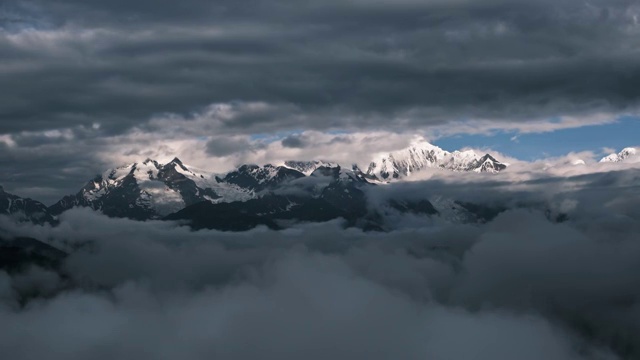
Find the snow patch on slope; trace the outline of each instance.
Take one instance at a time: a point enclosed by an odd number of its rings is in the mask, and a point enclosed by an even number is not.
[[[315,160],[311,161],[285,161],[283,166],[291,169],[296,170],[302,173],[306,176],[308,176],[320,167],[325,167],[332,168],[340,166],[337,163],[320,160]]]

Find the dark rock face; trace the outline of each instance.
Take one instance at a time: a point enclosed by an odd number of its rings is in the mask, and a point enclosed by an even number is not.
[[[406,200],[402,201],[393,199],[389,201],[389,206],[394,209],[401,212],[408,213],[420,214],[431,215],[435,215],[439,213],[435,208],[432,203],[425,199],[422,199],[414,201],[410,201]]]
[[[272,165],[268,164],[262,167],[255,165],[242,165],[236,170],[229,173],[221,179],[217,178],[219,182],[225,182],[258,192],[274,188],[282,185],[290,181],[304,177],[304,174],[296,170],[280,166],[276,167]]]
[[[124,217],[139,220],[144,220],[156,217],[154,211],[141,201],[142,197],[142,193],[133,175],[129,173],[118,186],[111,188],[107,194],[94,202],[92,208],[101,210],[106,215],[112,217]]]
[[[317,177],[333,177],[336,181],[339,177],[341,169],[340,167],[329,167],[321,166],[313,171],[310,175],[310,176]]]
[[[92,204],[81,196],[81,194],[74,195],[67,195],[53,205],[48,208],[51,214],[58,215],[69,209],[76,207],[91,207]]]
[[[219,203],[202,202],[188,207],[166,217],[165,220],[181,220],[186,222],[196,229],[206,228],[227,231],[239,231],[251,229],[259,225],[263,225],[273,229],[280,229],[284,223],[299,222],[323,222],[339,218],[344,218],[348,227],[354,226],[369,230],[379,230],[383,228],[379,215],[368,210],[366,194],[363,189],[368,186],[374,186],[366,181],[359,172],[348,171],[344,172],[338,167],[319,167],[310,176],[315,178],[326,177],[329,183],[318,193],[310,190],[306,194],[284,195],[277,192],[269,192],[260,197],[243,202]]]
[[[32,300],[49,297],[67,288],[73,283],[65,271],[64,262],[68,255],[64,252],[39,240],[27,237],[4,238],[0,237],[0,270],[5,272],[12,276],[39,274],[46,276],[47,286],[17,285],[12,283],[12,294],[19,306],[24,307]]]
[[[492,220],[501,213],[507,210],[507,208],[503,206],[499,205],[488,205],[472,203],[470,202],[456,201],[455,203],[459,205],[467,211],[469,215],[473,217],[476,222],[484,223]]]
[[[202,181],[177,158],[164,165],[150,159],[108,172],[89,181],[77,194],[66,196],[48,209],[51,214],[56,215],[76,206],[92,208],[112,217],[123,217],[139,220],[158,219],[183,220],[195,228],[207,228],[231,231],[246,230],[261,225],[274,229],[282,228],[284,223],[307,222],[321,222],[339,218],[345,219],[347,226],[353,226],[368,230],[381,230],[389,227],[384,222],[384,209],[369,209],[366,189],[373,186],[377,179],[363,172],[355,165],[350,169],[343,169],[339,165],[323,162],[288,162],[288,166],[258,165],[243,165],[212,182]],[[432,203],[425,199],[393,199],[387,201],[386,208],[401,212],[428,216],[439,215]],[[507,167],[488,154],[470,164],[468,171],[498,170]],[[170,207],[171,211],[159,212],[153,196],[163,196],[166,192],[178,199],[177,206]],[[471,214],[470,219],[482,220],[492,216],[492,209],[482,209],[470,204],[459,204],[463,209]],[[230,189],[248,195],[245,197],[227,197]],[[308,176],[290,167],[299,167],[308,172]],[[222,201],[215,201],[223,196]]]
[[[58,215],[65,211],[74,207],[89,207],[95,210],[98,204],[95,204],[84,196],[84,194],[98,191],[100,186],[103,186],[103,180],[101,175],[98,175],[90,181],[75,195],[67,195],[49,208],[50,213],[54,215]]]
[[[62,262],[66,257],[66,253],[58,249],[33,238],[21,237],[8,239],[0,238],[0,269],[10,273],[24,270],[30,266],[35,265],[47,269],[59,269]]]
[[[137,183],[133,173],[135,166],[131,172],[114,185],[110,185],[108,181],[104,179],[100,176],[95,178],[84,186],[76,195],[68,195],[49,208],[50,212],[55,215],[59,214],[74,207],[88,207],[95,210],[99,210],[106,215],[112,217],[123,217],[138,220],[146,220],[156,217],[155,211],[147,206],[142,200],[143,194]],[[100,191],[100,195],[92,195]]]
[[[179,211],[164,218],[166,220],[186,220],[193,229],[201,229],[205,228],[226,231],[241,231],[248,230],[260,225],[265,225],[272,229],[278,229],[277,224],[269,217],[261,215],[259,210],[269,206],[265,201],[254,199],[243,202],[220,203],[214,204],[210,202],[203,202],[189,206],[184,209]]]
[[[493,157],[489,154],[485,154],[482,158],[474,161],[470,164],[468,169],[469,171],[490,172],[498,172],[503,170],[507,168],[506,164],[500,162]]]
[[[190,172],[178,158],[163,166],[154,160],[147,160],[142,164],[151,169],[147,174],[141,174],[137,169],[138,165],[134,164],[126,175],[117,177],[115,170],[106,176],[98,176],[84,186],[77,194],[66,196],[48,209],[52,214],[57,215],[74,207],[88,207],[113,217],[124,217],[139,220],[162,218],[161,214],[153,207],[151,196],[139,184],[141,176],[167,187],[180,195],[186,207],[206,201],[218,199],[222,197],[212,189],[199,187],[196,182],[183,174]],[[249,192],[258,192],[275,189],[297,179],[305,177],[301,172],[285,167],[243,165],[236,170],[227,174],[223,179],[217,178],[216,181],[234,185]]]
[[[204,196],[208,196],[213,200],[221,197],[210,188],[202,189],[192,180],[188,178],[175,168],[179,167],[184,171],[189,171],[182,163],[179,159],[176,158],[170,163],[159,168],[157,178],[163,182],[172,189],[177,191],[183,198],[185,205],[191,205],[205,200]]]
[[[334,167],[338,165],[336,164],[320,160],[313,160],[311,161],[285,161],[284,165],[289,168],[296,170],[304,174],[310,174],[316,169],[322,166],[329,167]]]
[[[56,221],[45,205],[37,201],[28,198],[24,198],[5,192],[3,188],[0,185],[0,214],[9,215],[21,221],[27,221],[39,224],[50,223],[52,224]]]
[[[259,225],[264,225],[272,229],[281,229],[280,222],[289,220],[301,222],[323,222],[341,217],[346,218],[353,218],[352,214],[335,206],[331,203],[321,198],[290,196],[270,194],[243,202],[219,203],[202,202],[188,207],[176,213],[167,216],[164,220],[183,220],[196,229],[206,228],[227,231],[242,231],[251,229]]]

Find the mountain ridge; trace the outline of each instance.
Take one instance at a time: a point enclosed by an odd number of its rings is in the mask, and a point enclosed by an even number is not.
[[[36,201],[9,194],[0,186],[0,212],[37,223],[54,222],[57,216],[74,207],[87,207],[111,217],[121,217],[139,220],[166,219],[177,214],[193,213],[193,207],[219,211],[227,211],[255,225],[262,224],[261,216],[268,218],[267,226],[278,227],[278,222],[298,217],[312,221],[322,221],[337,217],[350,218],[352,222],[363,221],[368,215],[362,209],[366,202],[362,193],[368,186],[399,181],[426,169],[460,172],[498,173],[509,166],[489,154],[480,155],[470,150],[449,152],[423,141],[401,151],[377,155],[378,162],[372,161],[364,172],[357,164],[349,166],[322,160],[300,161],[287,161],[277,165],[243,164],[226,173],[218,174],[192,168],[176,157],[164,164],[150,158],[107,170],[91,179],[75,194],[65,196],[49,207]],[[435,209],[432,203],[405,203],[392,201],[385,205],[399,211],[413,211],[417,209]],[[636,154],[626,147],[614,160],[621,161]],[[230,219],[218,216],[218,228],[224,228]],[[274,214],[266,211],[271,205],[277,210]],[[444,210],[451,205],[438,206]],[[312,209],[319,205],[318,212]]]
[[[466,171],[495,173],[505,169],[509,164],[500,162],[488,153],[482,156],[471,150],[449,152],[439,147],[424,141],[414,141],[410,146],[404,149],[386,154],[379,154],[367,167],[366,174],[379,180],[384,181],[406,177],[416,172],[429,168],[433,168],[461,172]]]
[[[55,220],[48,210],[47,206],[36,200],[29,198],[25,198],[6,192],[1,184],[0,186],[0,214],[10,216],[20,221],[27,221],[39,224],[49,223],[53,224]]]
[[[613,153],[604,157],[599,161],[600,163],[615,162],[622,162],[630,158],[635,158],[639,154],[638,148],[632,147],[626,147],[617,153]]]
[[[107,215],[119,217],[128,217],[140,220],[159,218],[201,201],[215,201],[222,198],[223,194],[236,200],[245,198],[247,190],[237,188],[231,185],[225,187],[212,180],[209,174],[199,174],[189,169],[177,157],[164,165],[152,159],[147,159],[141,162],[132,163],[106,171],[89,182],[74,195],[67,195],[49,208],[52,214],[57,215],[69,209],[77,206],[90,208],[101,211]]]
[[[426,168],[437,168],[445,170],[497,173],[507,167],[489,154],[481,156],[470,150],[450,153],[426,142],[414,142],[412,146],[399,152],[389,153],[382,163],[389,166],[379,170],[373,161],[365,172],[356,164],[349,166],[322,160],[300,161],[285,161],[279,165],[266,164],[261,166],[253,164],[243,164],[224,174],[194,171],[177,157],[165,164],[150,158],[108,170],[90,180],[75,194],[65,196],[49,208],[49,212],[55,216],[74,207],[88,207],[110,216],[127,217],[139,220],[158,219],[197,203],[205,201],[213,203],[243,201],[254,199],[268,192],[300,179],[334,171],[345,179],[350,177],[360,182],[382,183],[407,177]]]

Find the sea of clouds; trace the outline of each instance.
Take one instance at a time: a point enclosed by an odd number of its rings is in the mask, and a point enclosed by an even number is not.
[[[318,224],[300,224],[281,232],[263,228],[237,233],[208,230],[194,231],[171,222],[112,219],[86,209],[74,209],[62,215],[59,227],[14,224],[9,218],[0,219],[2,234],[34,237],[70,253],[60,272],[34,267],[19,273],[0,272],[0,347],[7,359],[301,359],[625,359],[640,356],[640,171],[628,170],[557,177],[503,178],[469,177],[456,181],[447,177],[378,187],[369,194],[372,208],[388,197],[446,196],[482,204],[504,206],[509,209],[486,223],[461,224],[416,215],[386,214],[396,226],[388,232],[364,232],[358,229],[345,229],[341,220]],[[566,215],[560,222],[556,214]]]

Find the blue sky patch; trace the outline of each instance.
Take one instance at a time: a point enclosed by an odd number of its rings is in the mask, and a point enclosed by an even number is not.
[[[437,139],[434,144],[450,151],[465,147],[482,148],[490,148],[519,159],[530,161],[548,157],[560,156],[571,152],[590,151],[604,155],[603,148],[612,148],[618,151],[625,147],[640,145],[640,117],[622,117],[615,123],[559,130],[553,132],[521,134],[517,132],[504,132],[488,135],[456,135]]]

